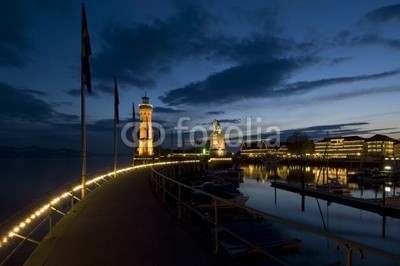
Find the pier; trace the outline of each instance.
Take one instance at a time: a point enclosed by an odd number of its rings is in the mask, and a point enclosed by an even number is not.
[[[342,195],[338,194],[319,191],[315,189],[302,188],[301,186],[277,181],[272,181],[270,186],[280,189],[300,194],[302,197],[307,196],[325,200],[331,203],[335,203],[359,209],[395,218],[400,219],[400,209],[392,206],[396,206],[393,204],[389,204],[383,205],[383,200],[361,199]]]
[[[212,250],[207,250],[191,235],[183,229],[152,194],[149,183],[150,168],[144,168],[125,173],[120,177],[110,181],[89,195],[87,199],[65,216],[63,220],[56,225],[53,230],[53,236],[45,238],[27,261],[25,265],[110,265],[114,264],[125,265],[217,265],[225,265],[213,256]]]
[[[301,208],[303,212],[305,209],[305,196],[313,197],[317,199],[325,200],[329,203],[335,203],[354,208],[370,212],[375,213],[382,216],[381,232],[382,238],[386,238],[386,218],[389,217],[400,219],[400,206],[398,198],[394,199],[395,198],[386,199],[385,196],[381,199],[363,199],[351,197],[333,193],[324,192],[313,189],[305,188],[304,184],[300,185],[289,184],[284,182],[272,181],[271,186],[276,188],[296,193],[301,195]],[[276,200],[276,191],[275,193],[275,202]]]

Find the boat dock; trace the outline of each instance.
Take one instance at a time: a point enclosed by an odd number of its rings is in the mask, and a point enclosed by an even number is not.
[[[225,265],[226,263],[222,261],[183,228],[153,195],[150,188],[149,179],[151,169],[139,169],[126,173],[122,176],[112,180],[91,193],[79,206],[67,214],[53,229],[53,237],[44,239],[28,260],[25,265],[162,265]]]
[[[385,205],[383,204],[383,200],[362,199],[338,194],[319,191],[315,189],[311,189],[304,186],[303,188],[299,185],[291,184],[283,182],[277,181],[271,181],[271,186],[280,189],[300,194],[302,197],[302,209],[304,209],[304,196],[312,197],[328,201],[328,202],[335,203],[355,208],[379,214],[379,215],[384,216],[400,219],[400,204],[396,201],[390,198],[385,199]]]

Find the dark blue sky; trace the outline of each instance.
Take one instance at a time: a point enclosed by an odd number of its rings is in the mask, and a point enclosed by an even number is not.
[[[104,152],[111,151],[113,107],[113,75],[117,76],[120,89],[120,116],[123,124],[130,120],[132,101],[137,105],[146,90],[155,108],[154,119],[162,123],[166,129],[174,126],[180,116],[189,116],[191,121],[185,125],[210,125],[215,118],[221,119],[223,129],[233,124],[245,129],[248,117],[264,128],[277,125],[282,131],[303,130],[316,138],[329,134],[370,136],[379,133],[399,139],[400,61],[400,1],[318,1],[147,1],[86,1],[87,18],[93,53],[91,59],[94,96],[87,96],[88,136],[88,150]],[[80,99],[80,52],[81,2],[40,0],[24,1],[0,1],[0,145],[21,146],[38,145],[56,148],[63,147],[79,149]]]

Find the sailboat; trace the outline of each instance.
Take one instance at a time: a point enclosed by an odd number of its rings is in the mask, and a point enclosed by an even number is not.
[[[328,146],[327,142],[325,149],[322,161],[326,161],[326,166],[321,167],[323,168],[318,173],[317,180],[313,186],[307,186],[313,188],[321,192],[332,193],[346,195],[350,195],[350,191],[347,185],[341,183],[339,178],[329,178],[328,169],[328,160],[326,160],[326,155]],[[324,174],[326,169],[326,180],[327,182],[322,184],[318,184],[319,178],[322,171]],[[323,176],[323,182],[325,179]]]

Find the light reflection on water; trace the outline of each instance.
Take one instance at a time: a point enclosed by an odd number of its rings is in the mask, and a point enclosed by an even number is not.
[[[277,189],[276,194],[277,203],[275,206],[275,188],[270,186],[275,177],[279,179],[298,181],[301,174],[305,176],[307,182],[315,182],[321,169],[316,167],[284,166],[274,169],[268,169],[260,165],[243,166],[244,172],[244,183],[240,184],[240,190],[251,197],[245,205],[292,221],[324,230],[324,223],[329,232],[348,239],[395,253],[400,254],[400,220],[387,217],[386,230],[386,239],[381,238],[382,217],[377,214],[333,203],[327,205],[326,201],[309,197],[305,197],[305,211],[301,212],[301,195],[294,193]],[[324,262],[332,263],[338,259],[343,261],[344,257],[337,254],[335,250],[335,243],[309,234],[286,228],[294,237],[303,238],[302,251]],[[353,169],[331,168],[323,176],[336,177],[346,184],[347,172]],[[367,190],[352,189],[351,194],[357,197],[370,198],[381,197],[381,193],[371,189]],[[377,261],[371,258],[371,254],[367,253],[367,259],[359,262],[363,265],[373,264]],[[311,262],[303,257],[294,256],[296,265],[300,259],[302,265]],[[354,253],[353,260],[357,261],[358,254]],[[387,262],[385,260],[379,259],[380,264]],[[322,182],[322,172],[318,182]],[[321,211],[319,209],[318,204],[320,205]]]

